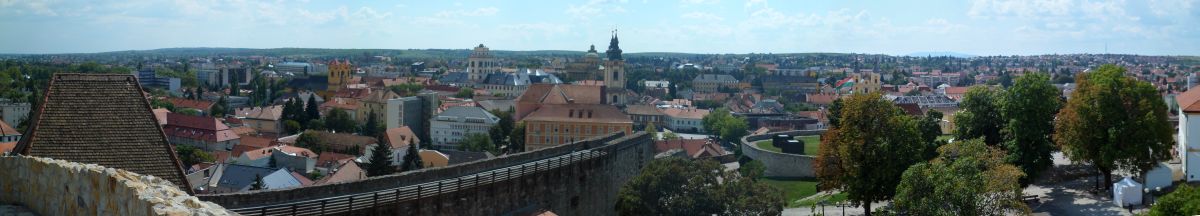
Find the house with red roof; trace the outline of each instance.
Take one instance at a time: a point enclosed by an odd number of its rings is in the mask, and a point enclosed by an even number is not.
[[[163,126],[163,130],[170,142],[176,145],[190,145],[206,151],[229,150],[233,149],[233,146],[240,143],[240,137],[226,125],[216,118],[209,117],[193,116],[175,113],[167,113],[167,123]]]
[[[661,153],[677,149],[681,149],[687,154],[689,158],[696,159],[709,158],[728,154],[716,141],[708,139],[674,139],[670,140],[661,140],[655,141],[656,152]]]

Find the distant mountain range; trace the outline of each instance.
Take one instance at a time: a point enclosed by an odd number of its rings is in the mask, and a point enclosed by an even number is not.
[[[977,55],[968,54],[955,52],[916,52],[910,53],[904,56],[921,57],[940,57],[945,56],[961,58],[967,58],[976,57]]]

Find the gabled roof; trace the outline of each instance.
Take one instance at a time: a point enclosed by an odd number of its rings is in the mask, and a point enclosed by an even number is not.
[[[1179,94],[1175,97],[1179,107],[1182,112],[1187,113],[1200,113],[1200,88],[1191,88],[1189,90]]]
[[[280,120],[282,113],[283,106],[279,105],[273,105],[275,106],[255,107],[248,107],[236,109],[234,115],[238,117],[244,117],[242,118],[272,121]]]
[[[136,173],[155,176],[171,182],[189,193],[193,192],[185,177],[183,166],[175,154],[173,146],[169,144],[136,80],[133,75],[67,74],[60,73],[51,78],[41,106],[31,119],[30,129],[14,150],[24,155],[51,158],[127,170]]]
[[[420,143],[419,139],[411,129],[407,126],[403,126],[396,128],[390,128],[386,129],[385,134],[386,138],[391,146],[392,149],[406,148],[410,145]]]
[[[524,94],[518,97],[517,102],[522,103],[562,104],[572,103],[579,104],[604,104],[602,93],[603,86],[576,85],[554,84],[533,84],[528,87]]]
[[[22,134],[8,124],[2,120],[0,120],[0,136],[2,136],[22,135]]]
[[[183,114],[173,113],[167,113],[167,124],[163,126],[164,133],[174,137],[179,137],[197,140],[201,140],[211,142],[222,142],[230,140],[239,139],[239,136],[226,125],[215,118],[209,117],[192,116]]]
[[[181,108],[188,108],[195,109],[203,111],[207,111],[212,107],[214,103],[209,101],[197,100],[193,100],[182,98],[174,98],[170,97],[165,99],[176,107]]]
[[[573,122],[589,122],[612,123],[633,123],[627,114],[622,112],[614,106],[598,104],[566,104],[564,105],[546,105],[528,115],[524,120],[529,121]]]
[[[348,162],[343,164],[334,171],[330,175],[319,180],[314,183],[315,185],[319,185],[343,182],[355,181],[367,178],[364,170],[359,167],[357,163],[352,162]]]

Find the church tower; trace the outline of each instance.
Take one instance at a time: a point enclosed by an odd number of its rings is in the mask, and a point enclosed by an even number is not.
[[[626,82],[624,63],[621,50],[618,45],[619,41],[615,29],[606,53],[607,59],[605,60],[603,73],[605,88],[605,97],[611,105],[623,105],[627,103],[625,86]]]
[[[328,91],[334,92],[342,89],[349,82],[351,78],[351,74],[352,66],[349,60],[347,60],[344,62],[337,60],[332,60],[328,65],[329,70],[327,87]]]

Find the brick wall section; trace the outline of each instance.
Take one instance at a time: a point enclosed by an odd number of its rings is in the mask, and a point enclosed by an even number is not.
[[[149,176],[145,176],[123,170],[104,167],[92,164],[84,164],[44,158],[19,156],[0,157],[0,203],[16,203],[27,207],[41,215],[236,215],[218,205],[200,200],[187,194],[166,180]]]
[[[819,135],[823,134],[826,130],[796,130],[792,131],[787,131],[757,135],[746,136],[741,139],[741,147],[744,155],[758,161],[762,162],[766,168],[764,175],[770,177],[791,177],[810,178],[815,177],[812,166],[815,160],[814,156],[783,153],[767,151],[752,144],[758,141],[767,140],[776,135],[784,134],[792,136],[806,136]]]
[[[507,167],[587,149],[606,152],[604,156],[574,163],[570,165],[528,175],[515,179],[465,189],[442,195],[383,205],[355,213],[370,214],[434,215],[493,215],[526,213],[542,209],[550,210],[560,215],[613,215],[617,194],[621,185],[639,173],[642,167],[652,159],[654,154],[653,143],[648,134],[641,132],[628,136],[618,133],[559,146],[447,167],[427,169],[345,183],[298,188],[209,195],[200,195],[201,199],[217,203],[228,208],[242,208],[308,200],[401,187],[469,175],[490,170]]]

